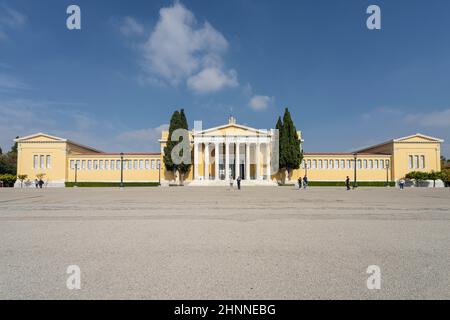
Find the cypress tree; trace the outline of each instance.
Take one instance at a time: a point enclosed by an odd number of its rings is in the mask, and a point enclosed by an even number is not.
[[[292,170],[299,168],[303,157],[301,152],[300,143],[296,128],[293,122],[288,108],[285,108],[284,116],[283,117],[282,128],[280,136],[280,167],[286,170],[286,175],[289,181]]]
[[[180,112],[180,124],[182,129],[188,130],[188,124],[187,119],[184,112],[184,109],[181,109]],[[183,163],[178,165],[177,164],[177,169],[182,176],[183,174],[183,176],[190,170],[191,164]]]
[[[174,148],[177,143],[176,141],[172,141],[171,137],[173,133],[176,129],[180,128],[180,120],[181,120],[179,111],[177,109],[172,115],[171,120],[170,118],[169,132],[168,134],[166,146],[164,148],[164,154],[163,161],[165,166],[168,171],[172,171],[175,173],[176,169],[176,165],[173,162],[171,156],[172,149]]]

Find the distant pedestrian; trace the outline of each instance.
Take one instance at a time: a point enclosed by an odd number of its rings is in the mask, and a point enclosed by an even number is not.
[[[231,176],[230,175],[229,184],[231,190],[233,188],[234,180],[233,182],[233,177]]]
[[[302,188],[302,180],[300,176],[298,179],[298,187],[300,191]]]
[[[237,179],[237,185],[239,191],[241,188],[241,178],[239,175]]]
[[[308,185],[308,179],[306,175],[303,177],[303,185],[304,189],[306,189]]]
[[[42,188],[44,184],[44,181],[41,179],[40,178],[38,182],[39,188],[43,189]]]
[[[345,182],[347,191],[348,190],[350,190],[350,180],[349,176],[347,176]]]
[[[35,182],[35,188],[38,188],[39,187],[39,183],[38,179],[35,179],[34,184]]]
[[[405,181],[402,177],[402,179],[400,179],[399,184],[401,190],[403,190],[405,185]]]

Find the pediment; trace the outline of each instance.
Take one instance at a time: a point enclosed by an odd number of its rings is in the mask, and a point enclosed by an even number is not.
[[[38,133],[23,137],[14,140],[17,142],[65,142],[68,140],[61,138],[43,133]]]
[[[394,142],[414,143],[426,143],[424,142],[433,143],[442,143],[443,141],[444,140],[433,137],[425,135],[419,133],[413,135],[400,138],[394,140]]]
[[[237,136],[248,136],[267,135],[269,131],[265,130],[257,129],[237,124],[229,124],[209,129],[193,133],[196,135],[211,136],[226,136],[230,135]]]

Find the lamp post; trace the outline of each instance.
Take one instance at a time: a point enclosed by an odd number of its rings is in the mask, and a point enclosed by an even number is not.
[[[75,183],[74,185],[76,188],[77,184],[77,175],[78,165],[76,160],[75,162]]]
[[[352,154],[354,155],[354,176],[353,189],[357,188],[357,153]]]
[[[390,186],[389,185],[389,167],[390,163],[388,162],[386,165],[386,187]]]
[[[120,153],[121,161],[121,167],[120,165],[121,175],[120,188],[123,188],[124,187],[123,180],[123,159],[124,153],[122,153],[124,152]]]
[[[158,178],[159,184],[160,186],[161,184],[161,162],[159,159],[157,163],[158,164],[159,176],[159,180]]]

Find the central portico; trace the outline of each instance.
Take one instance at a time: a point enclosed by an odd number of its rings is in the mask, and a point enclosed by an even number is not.
[[[227,124],[205,130],[194,130],[192,134],[193,140],[193,151],[194,157],[192,185],[213,184],[219,184],[241,177],[243,183],[266,184],[273,184],[271,177],[271,148],[274,134],[273,130],[256,129],[237,124],[235,117],[230,117]]]

